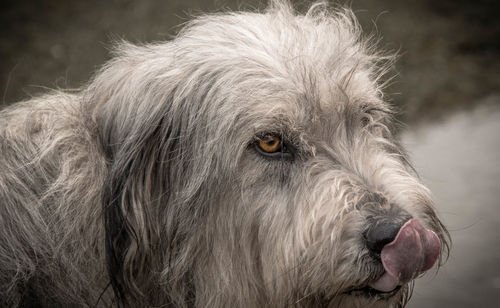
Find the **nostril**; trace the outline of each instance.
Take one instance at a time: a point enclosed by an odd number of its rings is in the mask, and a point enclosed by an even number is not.
[[[377,223],[368,229],[365,235],[367,247],[373,252],[378,254],[382,251],[383,247],[394,240],[400,229],[403,226],[404,222],[402,223],[399,221],[395,222],[389,221],[385,221],[383,222]]]

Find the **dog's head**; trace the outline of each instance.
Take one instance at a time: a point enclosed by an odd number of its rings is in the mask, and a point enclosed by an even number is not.
[[[215,306],[233,305],[238,307],[304,305],[404,305],[412,279],[429,269],[448,247],[447,232],[437,217],[427,190],[421,183],[391,131],[392,108],[383,100],[381,79],[391,58],[381,56],[369,41],[360,37],[360,28],[349,10],[328,10],[321,4],[313,6],[305,15],[296,15],[287,3],[275,0],[266,14],[240,13],[203,16],[193,20],[172,42],[142,46],[120,44],[117,56],[98,74],[86,93],[89,108],[97,125],[104,152],[109,160],[109,176],[103,198],[109,275],[116,293],[123,301],[147,299],[151,303],[168,302],[183,307],[189,301]]]

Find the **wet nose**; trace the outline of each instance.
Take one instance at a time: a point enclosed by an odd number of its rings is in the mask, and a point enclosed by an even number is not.
[[[407,220],[403,221],[399,220],[390,220],[388,221],[383,221],[373,224],[367,231],[365,235],[367,247],[373,252],[379,254],[382,250],[384,246],[393,241],[401,228]]]

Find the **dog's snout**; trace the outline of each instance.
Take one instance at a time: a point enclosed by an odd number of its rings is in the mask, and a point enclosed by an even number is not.
[[[365,234],[366,242],[367,247],[373,252],[378,254],[382,251],[383,247],[394,240],[400,229],[403,226],[404,222],[398,221],[385,221],[383,222],[376,223],[369,228]]]

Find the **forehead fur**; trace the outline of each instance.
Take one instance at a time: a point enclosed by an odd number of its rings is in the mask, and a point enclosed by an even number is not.
[[[182,58],[198,65],[198,69],[208,71],[218,70],[225,72],[219,76],[234,84],[233,91],[251,91],[251,96],[273,101],[282,100],[293,102],[307,100],[308,104],[317,103],[323,105],[351,101],[370,103],[377,103],[380,97],[378,79],[385,69],[380,65],[382,57],[374,52],[369,40],[361,38],[361,29],[351,11],[343,9],[329,9],[325,3],[315,5],[304,15],[297,15],[287,2],[274,1],[265,14],[249,13],[239,13],[203,16],[194,20],[183,29],[174,43],[185,48],[177,55],[176,60]]]
[[[93,113],[107,113],[114,115],[142,114],[148,118],[147,125],[161,121],[156,115],[169,114],[173,120],[190,116],[178,125],[182,131],[190,132],[202,130],[209,136],[228,136],[227,131],[237,131],[242,140],[255,135],[260,129],[270,129],[276,118],[289,129],[301,131],[303,126],[322,116],[331,119],[347,110],[360,110],[361,106],[369,105],[384,108],[379,79],[386,70],[387,57],[379,56],[368,39],[361,37],[361,30],[352,12],[346,9],[329,9],[325,3],[313,5],[305,15],[297,14],[287,1],[273,1],[271,5],[263,14],[243,12],[205,15],[197,18],[187,24],[172,42],[139,46],[124,44],[119,47],[117,57],[104,68],[94,81],[96,88],[90,87],[93,96],[103,95],[105,99],[93,99],[98,102],[113,100],[138,102],[137,105],[114,104],[102,104]],[[110,132],[114,136],[126,135],[130,127],[122,127],[120,131]],[[165,102],[151,105],[140,103],[147,101]],[[115,119],[118,124],[126,122],[122,119]],[[207,127],[207,123],[218,123]],[[126,108],[136,110],[118,110]]]

